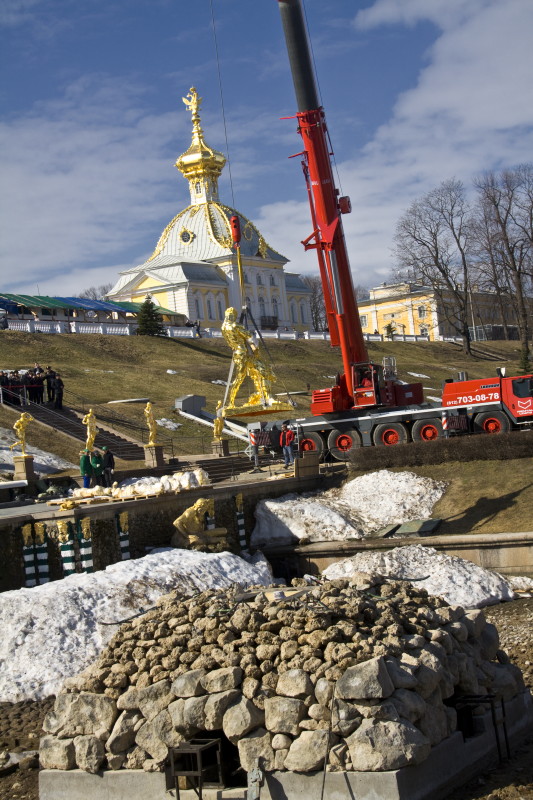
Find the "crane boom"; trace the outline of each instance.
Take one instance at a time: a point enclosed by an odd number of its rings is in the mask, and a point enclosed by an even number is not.
[[[298,109],[296,116],[304,147],[302,164],[307,184],[314,232],[304,242],[305,249],[316,249],[318,258],[331,343],[341,349],[344,373],[341,377],[340,384],[345,406],[353,406],[353,365],[368,362],[368,355],[361,327],[344,234],[341,215],[351,210],[349,198],[340,197],[335,185],[328,141],[325,113],[319,101],[301,4],[301,0],[278,0],[294,85]]]

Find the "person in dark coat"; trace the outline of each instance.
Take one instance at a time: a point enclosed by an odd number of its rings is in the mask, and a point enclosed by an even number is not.
[[[114,456],[107,446],[102,447],[103,453],[103,483],[104,487],[112,487],[112,476],[114,472],[115,467],[115,463]]]
[[[45,374],[44,379],[46,385],[47,397],[47,402],[53,402],[55,398],[54,387],[54,381],[56,374],[54,370],[49,366],[47,366]]]
[[[53,385],[55,398],[54,407],[59,410],[62,410],[63,406],[62,404],[63,396],[64,384],[59,373],[56,373],[53,381]]]
[[[102,479],[103,471],[103,460],[102,455],[99,450],[94,450],[91,455],[90,461],[91,465],[92,473],[92,478],[91,482],[92,486],[101,486],[103,481]]]
[[[92,474],[91,459],[89,451],[87,450],[82,451],[80,459],[80,474],[83,479],[83,488],[89,488],[90,486]]]
[[[39,405],[44,403],[44,370],[40,373],[35,373],[35,391],[36,401]]]

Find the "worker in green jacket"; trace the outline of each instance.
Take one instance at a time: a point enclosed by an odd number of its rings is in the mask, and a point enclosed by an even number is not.
[[[92,481],[92,486],[103,486],[103,459],[102,455],[99,450],[94,450],[91,455]]]
[[[80,461],[80,473],[83,479],[83,488],[89,488],[91,480],[92,474],[91,458],[90,455],[89,450],[85,449],[81,454]]]

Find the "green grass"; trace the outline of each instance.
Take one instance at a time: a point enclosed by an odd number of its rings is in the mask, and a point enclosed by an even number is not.
[[[437,533],[444,534],[514,532],[525,532],[533,530],[532,510],[533,506],[533,458],[504,461],[489,461],[464,463],[450,462],[445,464],[414,468],[412,471],[419,475],[445,481],[448,485],[448,490],[433,510],[433,517],[443,519]]]
[[[224,341],[216,339],[177,339],[88,335],[43,335],[7,331],[0,334],[1,356],[0,368],[31,368],[35,361],[61,371],[66,389],[85,397],[93,404],[135,397],[149,397],[155,405],[156,415],[176,419],[183,426],[172,434],[176,454],[209,452],[211,436],[208,429],[179,417],[174,411],[175,398],[191,393],[207,397],[207,409],[213,411],[225,388],[210,381],[227,379],[232,355]],[[532,459],[506,460],[504,470],[500,461],[450,463],[412,468],[414,472],[447,481],[450,487],[434,513],[444,519],[442,532],[453,533],[484,531],[523,531],[531,529],[530,510],[533,506]],[[370,344],[370,357],[379,364],[384,356],[395,356],[400,380],[416,381],[409,371],[430,376],[421,380],[429,395],[440,396],[442,380],[466,370],[471,378],[492,377],[497,366],[506,366],[508,374],[518,373],[519,352],[518,343],[492,342],[474,345],[474,358],[465,357],[458,346],[450,343],[416,343],[384,342]],[[307,383],[312,389],[332,386],[331,376],[341,369],[340,352],[323,341],[268,341],[267,345],[279,380],[276,391],[305,391],[304,395],[297,395],[295,416],[304,416],[309,412],[310,396],[306,391]],[[67,437],[48,432],[35,424],[28,430],[28,442],[77,463],[79,447]],[[143,405],[111,406],[119,413],[144,424]],[[0,425],[11,428],[15,416],[0,406]],[[175,370],[177,374],[168,375],[166,369]]]

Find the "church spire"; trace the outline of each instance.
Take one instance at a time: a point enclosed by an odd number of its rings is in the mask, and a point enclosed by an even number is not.
[[[192,87],[187,96],[182,99],[187,108],[191,111],[193,127],[191,146],[177,160],[175,165],[189,182],[191,205],[199,205],[210,201],[218,202],[218,179],[226,162],[223,154],[210,148],[204,140],[199,111],[202,99],[198,94],[196,89]]]

